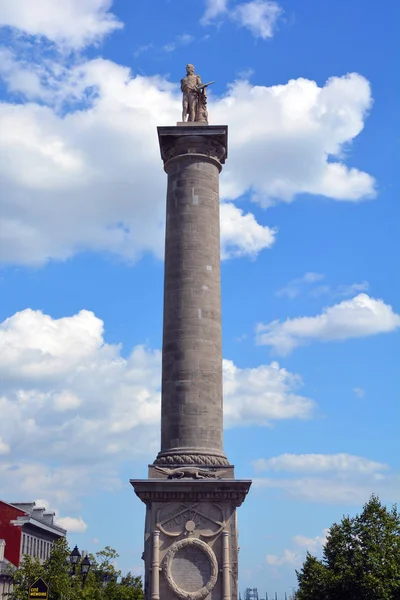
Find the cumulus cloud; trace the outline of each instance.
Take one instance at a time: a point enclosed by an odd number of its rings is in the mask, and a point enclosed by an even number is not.
[[[364,389],[359,387],[355,387],[353,390],[354,394],[359,398],[364,398],[365,394],[365,390]]]
[[[10,448],[8,444],[3,441],[1,437],[0,438],[0,455],[2,454],[6,454],[10,452]]]
[[[205,11],[201,21],[204,26],[212,22],[215,18],[220,16],[226,12],[228,7],[228,0],[206,0],[205,5]]]
[[[83,100],[86,86],[98,85],[97,95],[86,109],[60,116],[55,108],[32,103],[25,105],[4,104],[0,106],[1,137],[0,146],[7,158],[2,162],[3,187],[1,192],[3,261],[27,264],[40,264],[51,258],[64,259],[84,249],[114,252],[132,262],[148,251],[162,258],[165,204],[165,175],[160,164],[156,132],[156,124],[170,124],[179,111],[179,100],[169,83],[156,78],[131,77],[128,70],[104,60],[95,60],[81,66],[75,74],[68,73],[61,87],[69,97]],[[274,242],[275,230],[258,224],[253,215],[228,204],[222,208],[222,257],[254,255]],[[21,159],[26,167],[22,173],[19,167]],[[35,89],[41,90],[39,82]]]
[[[72,316],[55,319],[38,311],[26,309],[5,320],[0,326],[0,353],[3,358],[2,395],[0,399],[0,413],[8,418],[0,420],[0,478],[5,489],[14,490],[15,497],[32,497],[38,494],[49,499],[54,507],[78,502],[74,495],[88,493],[92,488],[115,489],[118,485],[118,464],[127,459],[153,460],[159,448],[160,386],[161,352],[137,345],[127,357],[122,357],[120,346],[105,343],[103,335],[104,325],[92,312],[84,310]],[[250,369],[241,369],[226,359],[224,365],[224,380],[226,425],[230,427],[253,424],[267,425],[278,420],[310,417],[315,403],[295,393],[302,380],[274,363]]]
[[[303,455],[285,454],[269,459],[260,459],[254,462],[255,469],[259,471],[269,470],[289,473],[278,478],[268,477],[259,477],[254,480],[254,486],[261,488],[274,489],[296,500],[333,504],[344,504],[360,505],[374,492],[387,501],[395,501],[400,492],[400,475],[391,471],[387,464],[374,461],[367,458],[345,454],[313,454]]]
[[[173,124],[180,112],[180,95],[174,85],[159,77],[132,76],[130,70],[107,60],[96,59],[58,71],[55,66],[31,68],[34,79],[27,83],[25,76],[13,77],[18,71],[27,72],[29,65],[9,55],[4,61],[7,81],[12,81],[13,90],[42,97],[40,103],[0,103],[0,148],[3,158],[0,165],[2,184],[0,199],[2,257],[5,262],[38,265],[52,259],[63,260],[85,250],[115,253],[132,262],[148,252],[162,258],[166,183],[160,160],[155,126]],[[340,155],[342,147],[360,133],[371,100],[368,81],[355,74],[340,78],[334,78],[321,88],[311,81],[299,79],[280,86],[253,86],[243,81],[234,82],[225,97],[210,100],[211,122],[230,123],[229,159],[223,170],[221,182],[221,199],[234,201],[249,192],[253,200],[265,206],[277,200],[290,201],[300,192],[323,194],[335,199],[357,201],[374,194],[374,180],[367,174],[327,160],[327,156]],[[242,211],[229,204],[222,208],[223,256],[255,254],[272,244],[276,231],[258,223],[252,213]],[[335,164],[341,176],[324,183]],[[52,98],[57,105],[46,105]],[[254,119],[255,114],[263,115],[263,119]]]
[[[55,517],[55,523],[61,527],[67,530],[67,533],[82,533],[86,531],[87,525],[81,516],[75,517],[67,516],[61,517],[58,509],[53,507],[51,503],[48,499],[35,499],[36,507],[45,508],[46,512],[54,513]]]
[[[236,367],[232,361],[224,360],[224,417],[227,426],[238,425],[267,425],[276,420],[292,418],[306,419],[311,417],[316,404],[310,399],[295,393],[296,389],[302,385],[301,377],[289,373],[285,368],[280,368],[278,363],[274,362],[269,365],[262,365],[256,368],[242,369]]]
[[[99,41],[106,35],[122,27],[122,23],[109,11],[113,0],[64,0],[56,3],[52,0],[7,0],[3,0],[0,4],[0,26],[6,26],[18,29],[28,35],[44,37],[61,46],[76,50]]]
[[[68,531],[68,533],[83,533],[87,530],[87,525],[81,517],[59,517],[56,519],[56,523]]]
[[[237,25],[247,29],[257,38],[266,39],[272,37],[278,18],[282,13],[282,9],[277,2],[266,0],[254,0],[237,4],[230,9],[228,0],[207,0],[205,11],[201,20],[202,25],[208,25],[224,17],[234,21]]]
[[[293,536],[292,540],[295,545],[304,548],[311,553],[315,554],[319,554],[326,543],[327,539],[328,529],[323,529],[322,535],[318,535],[314,537],[309,537],[302,535],[297,535]]]
[[[252,199],[267,207],[278,200],[289,202],[299,193],[320,194],[337,200],[358,201],[375,195],[375,182],[371,176],[354,168],[348,169],[343,162],[343,148],[362,131],[366,115],[371,104],[371,93],[368,81],[360,75],[353,73],[342,77],[333,77],[320,89],[315,82],[301,78],[289,81],[286,85],[268,86],[252,86],[248,81],[236,81],[231,87],[227,95],[215,104],[212,114],[215,122],[228,122],[230,126],[230,147],[229,168],[223,172],[223,195],[227,198],[235,198],[251,190]],[[254,115],[263,115],[255,120]]]
[[[315,340],[324,341],[334,341],[367,336],[394,331],[400,326],[400,316],[393,311],[391,307],[379,299],[374,299],[365,294],[360,294],[351,300],[347,300],[333,306],[325,308],[321,314],[313,317],[300,317],[292,319],[288,319],[284,322],[274,321],[268,324],[259,324],[256,329],[257,333],[256,338],[258,344],[271,346],[278,354],[287,355],[295,348]]]
[[[328,529],[325,529],[320,537],[319,534],[313,538],[302,535],[295,535],[292,539],[292,543],[295,549],[285,549],[281,555],[267,554],[266,557],[266,562],[268,565],[278,567],[287,564],[297,566],[303,563],[305,551],[309,551],[310,553],[318,555],[321,554],[323,548],[327,540]],[[303,549],[300,551],[297,549],[299,548]]]
[[[276,25],[278,17],[282,14],[282,8],[276,2],[263,0],[254,0],[249,2],[238,4],[232,13],[232,18],[242,26],[250,30],[254,37],[265,39],[273,37],[274,29]]]
[[[252,213],[245,213],[232,203],[222,203],[220,208],[221,220],[221,258],[223,259],[244,256],[256,257],[262,249],[271,247],[275,241],[275,237],[277,232],[276,228],[272,228],[265,226],[259,224]]]

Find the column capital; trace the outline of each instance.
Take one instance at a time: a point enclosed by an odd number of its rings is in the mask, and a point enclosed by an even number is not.
[[[220,171],[227,157],[227,144],[228,126],[195,125],[185,125],[162,127],[157,127],[161,154],[165,170],[167,170],[167,164],[170,160],[185,156],[202,156],[217,162]]]

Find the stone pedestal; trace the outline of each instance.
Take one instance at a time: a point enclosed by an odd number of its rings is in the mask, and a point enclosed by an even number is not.
[[[149,465],[149,480],[130,480],[137,495],[146,505],[145,544],[145,600],[236,600],[238,551],[236,508],[242,504],[252,482],[234,480],[234,471],[223,451],[222,357],[221,328],[220,267],[219,174],[227,156],[227,127],[185,123],[174,127],[158,127],[161,154],[168,179],[166,221],[163,338],[162,363],[161,449],[153,465]]]
[[[131,480],[139,498],[146,504],[145,545],[143,557],[145,564],[145,600],[232,600],[237,598],[238,550],[238,540],[236,508],[241,505],[252,482],[240,480],[149,480]]]

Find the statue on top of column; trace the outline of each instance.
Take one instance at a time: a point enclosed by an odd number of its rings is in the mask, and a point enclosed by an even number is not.
[[[194,67],[191,63],[186,66],[186,75],[181,81],[181,90],[183,94],[183,106],[182,121],[197,122],[208,123],[207,100],[206,89],[213,81],[206,84],[202,84],[200,76],[194,73]]]

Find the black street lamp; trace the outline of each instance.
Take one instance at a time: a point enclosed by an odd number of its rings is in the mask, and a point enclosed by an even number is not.
[[[76,577],[76,566],[80,561],[80,573],[82,577],[82,582],[81,586],[84,587],[88,573],[90,569],[91,565],[90,561],[87,555],[81,560],[81,553],[76,545],[70,554],[68,560],[71,566],[69,573],[71,577]]]

